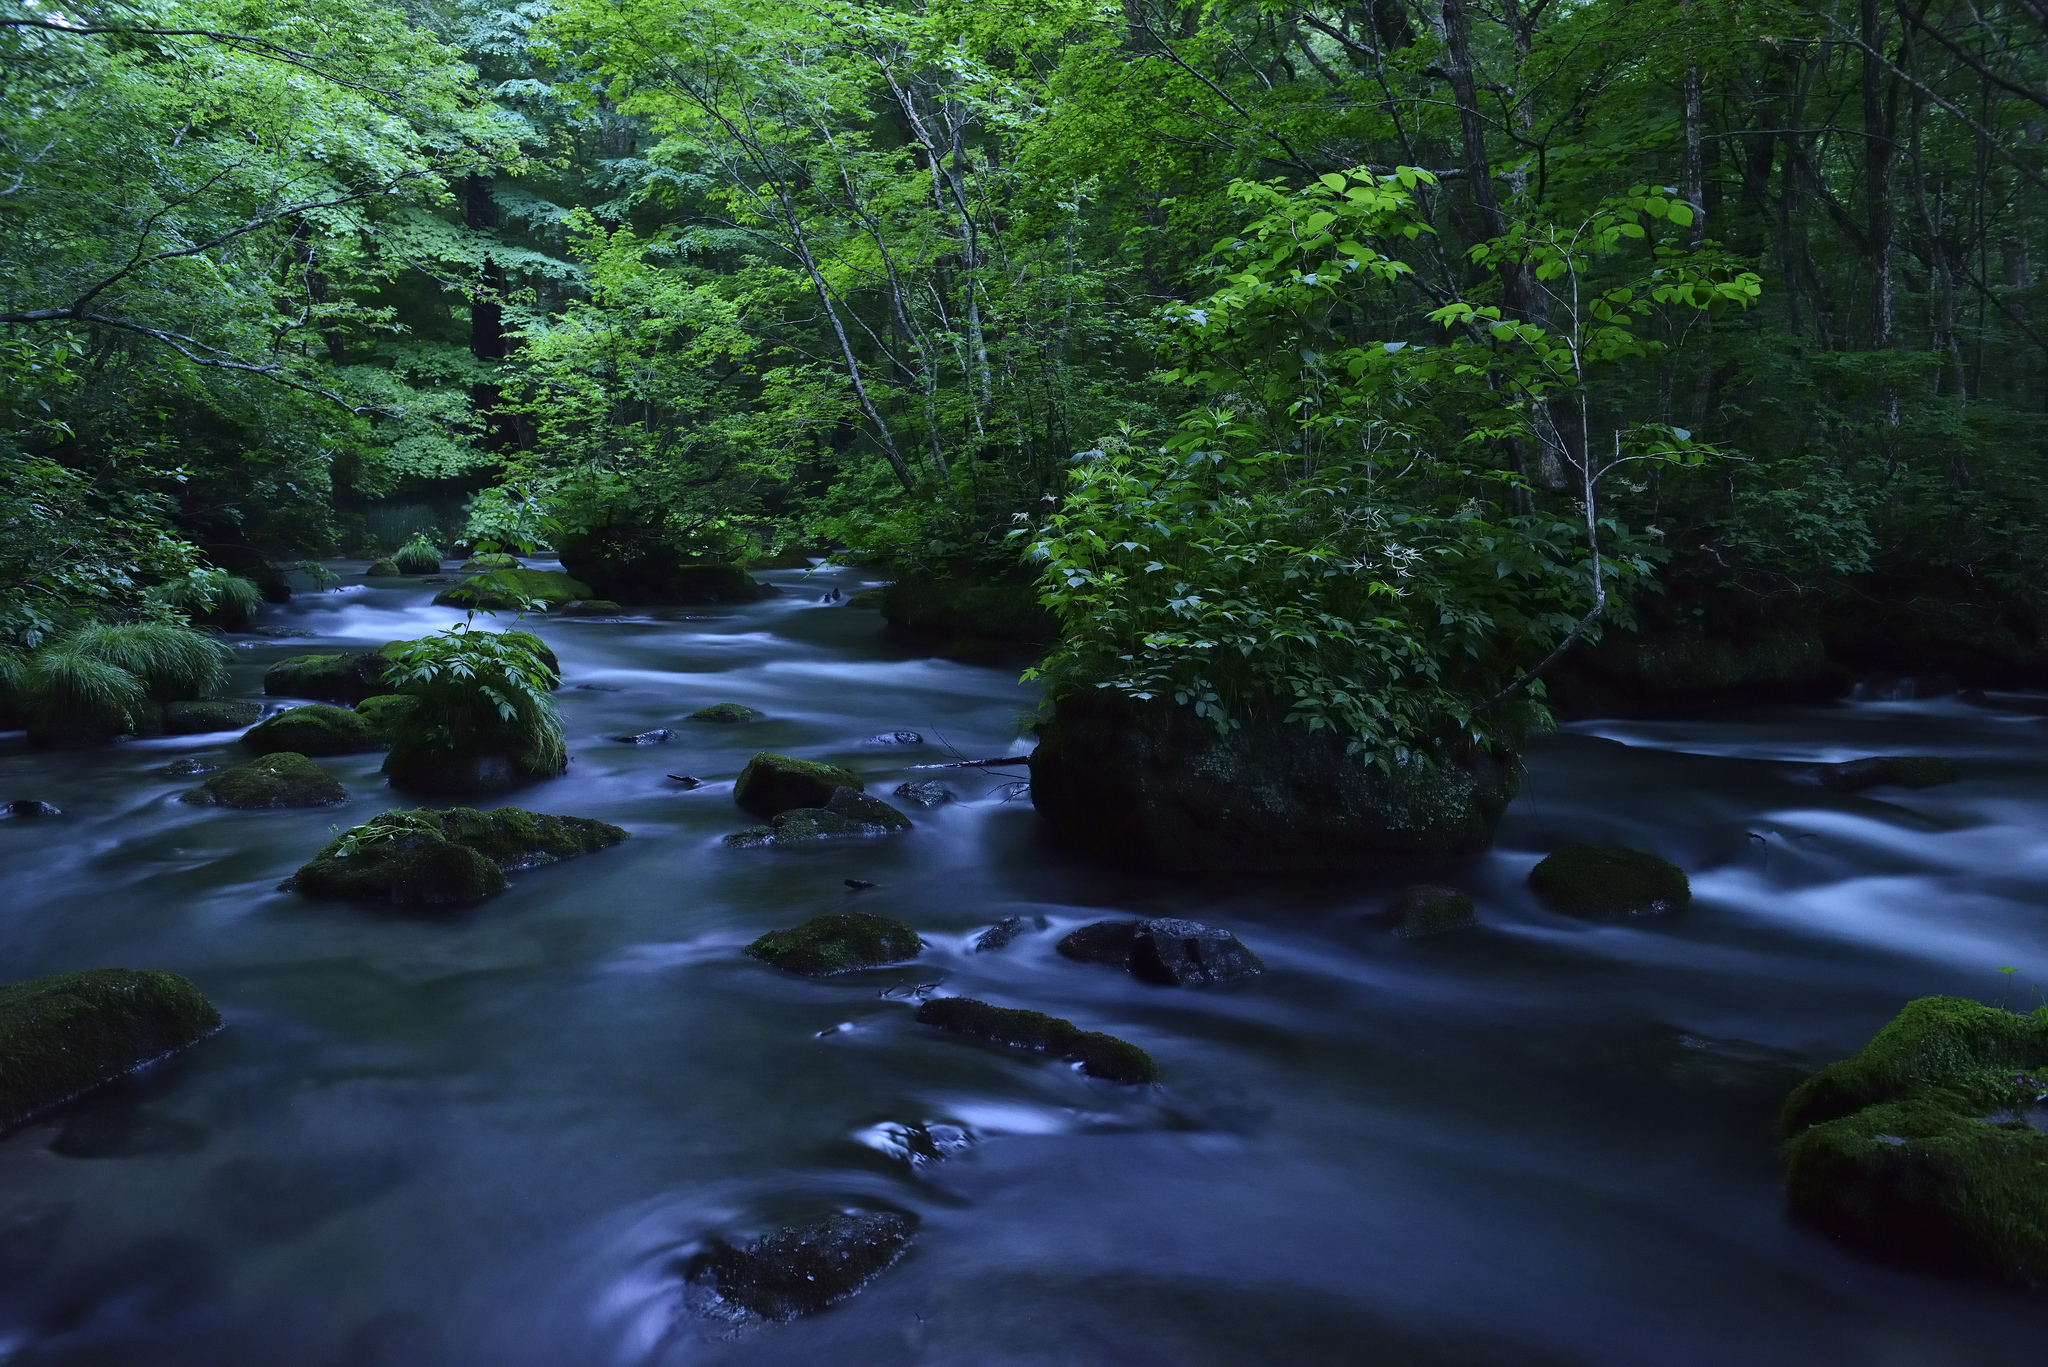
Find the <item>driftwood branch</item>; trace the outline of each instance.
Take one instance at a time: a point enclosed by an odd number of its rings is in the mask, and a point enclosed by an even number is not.
[[[1019,765],[1028,765],[1031,757],[1027,754],[1022,756],[1002,757],[974,760],[966,760],[948,763],[914,765],[909,767],[918,770],[955,769],[969,767],[1003,767]]]

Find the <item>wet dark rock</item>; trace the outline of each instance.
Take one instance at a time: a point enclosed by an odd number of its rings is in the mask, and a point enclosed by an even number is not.
[[[932,807],[955,801],[955,794],[940,782],[933,780],[904,782],[893,790],[894,795],[923,807]]]
[[[666,743],[673,738],[673,732],[665,728],[659,728],[639,733],[613,735],[608,738],[615,742],[636,745],[645,745]]]
[[[693,604],[750,602],[776,594],[775,587],[757,582],[738,564],[701,562],[691,559],[656,529],[617,525],[558,539],[561,564],[570,575],[590,586],[581,597],[604,597],[625,604]]]
[[[895,731],[877,734],[869,739],[867,744],[877,746],[912,745],[920,745],[924,743],[922,735],[912,731]]]
[[[607,599],[586,599],[567,602],[558,609],[561,615],[567,617],[597,618],[619,616],[626,611],[619,602]]]
[[[1263,963],[1230,932],[1175,918],[1157,918],[1148,920],[1106,921],[1079,928],[1061,939],[1055,948],[1063,957],[1125,968],[1140,980],[1165,985],[1206,985],[1242,980],[1263,972]]]
[[[794,808],[778,813],[767,826],[750,828],[726,837],[726,843],[738,848],[838,837],[866,838],[910,830],[911,820],[884,802],[849,788],[836,788],[826,806]]]
[[[749,722],[761,719],[765,714],[755,709],[736,703],[721,703],[708,706],[690,714],[689,720],[726,724]]]
[[[179,975],[161,971],[102,969],[20,981],[0,988],[0,1130],[11,1129],[40,1112],[129,1073],[146,1062],[189,1045],[222,1027],[221,1017],[195,985]]]
[[[180,801],[196,805],[214,805],[243,810],[302,808],[332,805],[347,801],[348,794],[340,782],[301,753],[280,752],[223,771],[208,779],[204,784],[181,795]]]
[[[1431,884],[1416,884],[1404,889],[1389,913],[1390,929],[1400,938],[1422,938],[1476,928],[1479,924],[1473,899],[1463,891]]]
[[[893,1212],[842,1212],[812,1223],[781,1229],[740,1249],[722,1242],[703,1258],[704,1266],[720,1296],[768,1320],[785,1320],[820,1311],[853,1294],[896,1261],[915,1237],[916,1223],[909,1217]]]
[[[358,711],[329,704],[311,704],[283,710],[250,728],[241,738],[242,746],[258,754],[290,752],[311,756],[329,756],[379,750],[386,742],[367,716]]]
[[[1019,915],[1008,917],[985,930],[976,938],[973,949],[977,952],[990,952],[1002,950],[1019,937],[1044,929],[1046,924],[1044,917],[1027,917]]]
[[[1813,776],[1822,786],[1834,791],[1852,793],[1879,786],[1896,786],[1917,790],[1957,781],[1963,776],[1961,766],[1951,759],[1928,756],[1881,756],[1815,767]]]
[[[186,757],[174,761],[162,767],[158,772],[171,777],[193,777],[216,772],[221,766],[215,763],[195,757]]]
[[[857,892],[874,888],[879,885],[871,881],[853,878],[843,879],[845,885],[850,891]]]
[[[307,698],[347,705],[387,691],[383,683],[391,662],[377,651],[348,654],[330,653],[293,656],[270,666],[264,677],[264,692],[269,695]]]
[[[922,941],[914,930],[897,920],[869,913],[847,912],[818,916],[790,929],[765,933],[745,949],[748,955],[785,971],[805,976],[824,976],[913,959],[922,951]]]
[[[1795,1216],[1852,1245],[1897,1263],[2038,1291],[2048,1290],[2048,1134],[2032,1122],[2048,1098],[2048,1008],[2024,1016],[1965,999],[1933,996],[1911,1002],[1859,1052],[1828,1067],[1792,1092],[1779,1119],[1787,1170],[1788,1205]]]
[[[336,838],[299,870],[289,884],[305,895],[322,899],[379,901],[398,906],[456,906],[482,900],[507,887],[506,873],[551,863],[608,848],[628,838],[621,828],[591,819],[537,814],[509,807],[491,811],[459,808],[386,812]]]
[[[1135,1046],[1105,1033],[1082,1031],[1067,1020],[1033,1011],[1003,1008],[962,996],[927,999],[917,1011],[916,1021],[949,1031],[984,1038],[1010,1047],[1045,1052],[1080,1065],[1083,1072],[1093,1077],[1126,1084],[1145,1084],[1156,1080],[1157,1069],[1150,1056]]]
[[[1584,917],[1661,915],[1684,910],[1691,900],[1689,881],[1683,870],[1658,856],[1621,847],[1578,843],[1562,847],[1537,864],[1529,876],[1529,886],[1551,910]]]
[[[704,786],[704,781],[688,775],[668,774],[667,778],[680,784],[685,790],[698,788]]]
[[[168,735],[186,735],[244,729],[256,723],[262,715],[262,703],[245,699],[171,701],[163,705],[163,732]]]
[[[62,816],[61,810],[48,802],[30,799],[16,799],[6,803],[0,809],[0,818],[35,819]]]
[[[1490,752],[1396,765],[1390,773],[1346,752],[1342,739],[1249,711],[1226,738],[1190,710],[1164,701],[1140,702],[1097,689],[1059,699],[1031,761],[1031,796],[1055,844],[1115,865],[1179,875],[1215,872],[1385,872],[1446,866],[1485,850],[1521,778],[1514,756]]]
[[[1101,963],[1128,969],[1136,934],[1143,923],[1135,919],[1097,922],[1078,928],[1062,938],[1056,945],[1056,950],[1061,956],[1083,962]]]
[[[764,751],[754,756],[744,768],[735,784],[734,801],[743,809],[766,819],[798,807],[822,807],[828,804],[837,788],[864,791],[864,781],[843,768]]]
[[[433,601],[436,605],[491,610],[517,610],[536,604],[551,609],[569,601],[588,600],[594,596],[589,586],[561,572],[511,568],[495,570],[474,577],[436,595]]]

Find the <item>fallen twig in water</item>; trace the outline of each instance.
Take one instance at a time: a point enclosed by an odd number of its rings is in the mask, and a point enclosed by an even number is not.
[[[925,764],[908,766],[912,769],[953,769],[967,767],[1000,767],[1029,764],[1030,755],[958,761],[949,763]]]

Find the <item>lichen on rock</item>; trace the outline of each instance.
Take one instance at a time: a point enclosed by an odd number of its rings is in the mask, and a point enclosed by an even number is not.
[[[197,805],[215,805],[242,810],[302,808],[339,804],[349,796],[340,782],[301,753],[279,752],[214,774],[204,784],[181,795],[181,801]]]
[[[850,912],[821,915],[790,929],[768,932],[747,946],[745,953],[774,967],[803,976],[823,976],[893,963],[916,957],[922,951],[922,941],[914,930],[900,921],[869,913]]]
[[[0,1130],[9,1129],[62,1102],[115,1079],[160,1056],[185,1047],[221,1028],[221,1017],[195,985],[179,975],[157,970],[101,969],[26,980],[0,987]]]
[[[1657,856],[1623,847],[1577,843],[1563,846],[1538,863],[1529,875],[1529,886],[1548,907],[1561,913],[1586,917],[1663,915],[1683,910],[1691,901],[1689,880],[1683,869]]]
[[[477,902],[507,887],[506,872],[549,864],[616,845],[628,837],[624,829],[592,819],[538,814],[515,808],[488,810],[458,808],[386,812],[334,839],[297,872],[290,884],[306,896],[325,899],[380,901],[399,906],[453,906]]]

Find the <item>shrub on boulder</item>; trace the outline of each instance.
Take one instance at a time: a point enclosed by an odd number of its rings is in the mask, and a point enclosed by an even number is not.
[[[166,735],[188,735],[230,730],[242,730],[255,724],[261,718],[262,704],[250,699],[174,700],[163,705],[162,729]]]
[[[836,913],[815,917],[791,929],[769,932],[747,946],[746,954],[785,971],[804,976],[824,976],[897,962],[918,956],[923,943],[913,928],[890,918],[867,913]]]
[[[918,1010],[916,1020],[952,1032],[978,1036],[1015,1048],[1045,1052],[1079,1064],[1086,1075],[1127,1084],[1146,1084],[1156,1080],[1156,1066],[1150,1056],[1138,1047],[1104,1033],[1083,1031],[1067,1020],[1032,1011],[997,1007],[974,999],[959,997],[927,999]]]
[[[378,740],[388,742],[397,726],[417,708],[417,699],[401,694],[381,694],[364,699],[356,704],[354,710],[367,724]]]
[[[384,741],[368,719],[354,710],[318,703],[288,709],[261,721],[242,736],[240,743],[257,754],[292,752],[312,757],[356,753],[382,748]]]
[[[492,633],[459,625],[432,637],[387,645],[389,690],[415,699],[414,708],[391,719],[391,750],[382,769],[396,788],[421,793],[458,795],[562,775],[568,762],[564,733],[549,692],[560,680],[538,639],[525,632]]]
[[[506,872],[544,865],[617,845],[628,837],[621,828],[591,819],[537,814],[510,807],[487,811],[460,808],[386,812],[342,834],[299,869],[290,884],[306,896],[325,899],[379,901],[398,906],[453,906],[478,902],[507,886]]]
[[[301,753],[279,752],[220,772],[207,779],[204,784],[181,795],[181,801],[197,805],[215,805],[244,810],[316,807],[346,802],[348,794],[340,782]]]
[[[388,691],[385,681],[390,667],[389,658],[378,652],[320,653],[291,656],[269,667],[264,676],[264,692],[270,696],[298,697],[345,705]]]
[[[864,781],[844,768],[763,751],[755,755],[744,768],[735,784],[734,801],[743,809],[766,819],[795,807],[825,807],[837,789],[843,787],[859,792],[864,790]]]
[[[1788,1203],[1794,1215],[1864,1250],[1897,1262],[2034,1290],[2048,1290],[2048,1033],[2048,1007],[2024,1016],[1965,999],[1938,997],[1912,1001],[1857,1054],[1833,1064],[1792,1092],[1778,1121],[1785,1143]]]
[[[182,577],[170,580],[151,589],[148,596],[182,613],[191,624],[235,631],[245,630],[254,619],[263,602],[262,590],[255,582],[219,568],[194,569]]]
[[[1689,881],[1683,870],[1660,857],[1622,847],[1576,843],[1562,847],[1537,864],[1529,876],[1529,885],[1546,905],[1565,914],[1588,917],[1657,915],[1683,910],[1691,901]]]
[[[401,573],[407,575],[423,575],[437,573],[441,568],[444,557],[441,550],[426,540],[423,534],[416,534],[395,553],[392,559]]]
[[[1033,580],[979,578],[965,575],[913,576],[900,579],[881,589],[879,605],[890,628],[913,635],[974,638],[1043,646],[1059,638],[1058,619],[1038,603],[1036,586]]]
[[[103,969],[19,981],[0,988],[0,1130],[11,1129],[49,1108],[122,1076],[155,1059],[189,1045],[221,1028],[219,1014],[191,981],[170,972]]]
[[[436,594],[434,604],[482,610],[519,610],[535,603],[550,609],[572,601],[589,599],[592,595],[590,587],[560,572],[513,568],[493,570]]]

